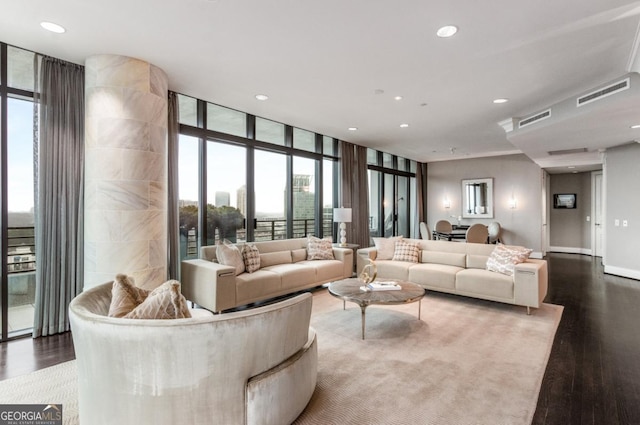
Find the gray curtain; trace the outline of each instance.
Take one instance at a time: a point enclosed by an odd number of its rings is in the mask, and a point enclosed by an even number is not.
[[[347,225],[347,242],[357,244],[362,248],[370,246],[369,221],[369,198],[368,177],[366,147],[355,145],[341,140],[340,145],[341,177],[340,192],[341,206],[348,208],[352,208],[352,222]]]
[[[178,206],[179,190],[178,166],[179,150],[179,120],[178,97],[175,92],[169,92],[168,107],[168,202],[167,206],[168,210],[167,214],[168,222],[168,278],[173,279],[180,280],[179,216]]]
[[[42,57],[39,75],[36,63],[36,100],[34,108],[35,138],[34,142],[35,170],[35,242],[37,259],[35,305],[33,338],[69,331],[68,304],[83,288],[83,239],[84,121],[84,70],[82,66],[47,57]]]

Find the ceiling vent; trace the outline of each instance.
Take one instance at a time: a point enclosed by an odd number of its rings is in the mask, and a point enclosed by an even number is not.
[[[518,128],[522,128],[542,120],[549,118],[551,115],[551,109],[549,109],[519,121]]]
[[[573,149],[560,150],[552,151],[548,151],[549,156],[550,155],[559,155],[574,154],[587,152],[589,150],[586,148],[577,148]]]
[[[598,90],[577,98],[577,107],[587,104],[622,91],[627,90],[630,86],[630,79],[628,78],[621,81],[612,84],[608,86]]]

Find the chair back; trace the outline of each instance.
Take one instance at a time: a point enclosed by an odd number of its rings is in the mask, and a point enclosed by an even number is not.
[[[489,243],[491,243],[502,242],[500,236],[501,236],[501,232],[502,230],[500,224],[497,222],[490,222],[487,227],[488,231]]]
[[[450,222],[446,220],[439,220],[438,222],[437,220],[435,227],[435,231],[438,232],[449,233],[453,231],[453,228]]]
[[[420,231],[421,239],[426,240],[431,240],[431,233],[428,228],[427,224],[424,222],[420,222],[419,227]]]
[[[476,223],[469,227],[469,228],[466,232],[466,242],[471,243],[488,243],[488,230],[486,225],[480,223]]]

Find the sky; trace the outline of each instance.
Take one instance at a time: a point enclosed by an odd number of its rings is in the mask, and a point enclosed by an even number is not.
[[[8,212],[30,212],[34,205],[33,162],[33,102],[9,98],[7,110],[8,114],[8,138],[9,142],[8,149]]]

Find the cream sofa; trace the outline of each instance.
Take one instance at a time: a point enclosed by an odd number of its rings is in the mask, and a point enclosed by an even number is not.
[[[182,293],[187,299],[213,312],[217,312],[295,292],[352,276],[354,262],[352,249],[333,247],[334,260],[307,260],[307,238],[254,242],[260,253],[260,269],[252,273],[244,272],[236,276],[234,268],[217,263],[215,245],[202,247],[199,259],[181,261],[181,271]]]
[[[548,284],[547,262],[543,260],[530,259],[515,266],[515,273],[511,276],[486,270],[486,262],[496,245],[428,240],[404,239],[421,245],[420,259],[418,263],[389,260],[378,260],[375,246],[357,250],[357,269],[359,274],[369,260],[375,260],[378,278],[404,280],[416,283],[429,290],[444,292],[523,306],[526,306],[529,314],[531,307],[538,308],[546,296]]]
[[[309,325],[313,295],[306,293],[263,307],[220,315],[216,315],[199,308],[192,318],[161,320],[129,319],[107,317],[111,300],[111,282],[83,292],[70,303],[69,314],[77,361],[79,421],[82,425],[130,424],[290,424],[304,410],[314,391],[317,378],[317,350],[316,333]]]

